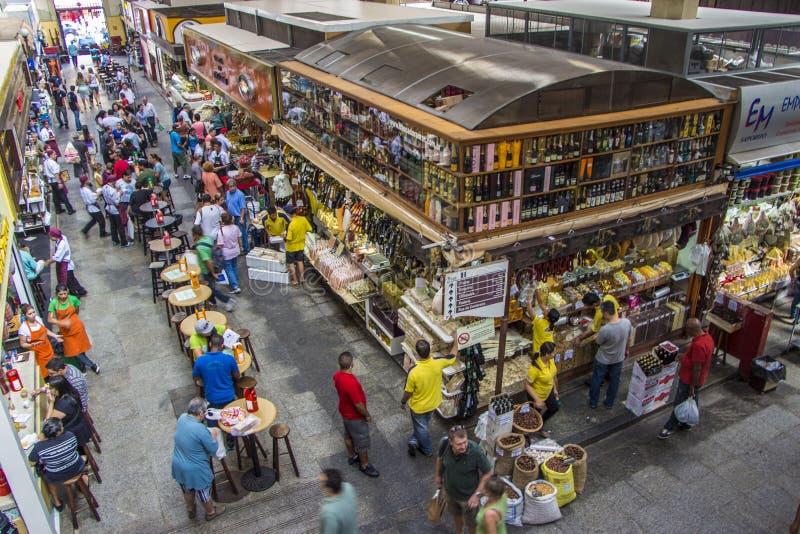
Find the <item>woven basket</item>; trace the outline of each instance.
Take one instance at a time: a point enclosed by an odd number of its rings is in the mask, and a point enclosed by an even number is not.
[[[575,489],[576,493],[581,494],[583,493],[587,476],[587,461],[588,455],[585,449],[575,444],[566,444],[563,448],[572,447],[579,449],[582,453],[581,460],[577,459],[572,465]],[[565,450],[564,454],[567,454]]]
[[[524,488],[530,482],[539,478],[539,467],[534,458],[533,458],[524,454],[515,459],[512,479],[512,483],[519,488]],[[520,459],[527,458],[533,461],[535,466],[531,471],[520,467]]]
[[[533,402],[526,402],[515,407],[512,426],[516,432],[524,434],[530,434],[539,431],[543,425],[541,414],[537,411]],[[527,428],[517,424],[517,415],[521,409],[521,408],[527,404],[530,408],[530,413],[533,414],[537,421],[533,428]]]

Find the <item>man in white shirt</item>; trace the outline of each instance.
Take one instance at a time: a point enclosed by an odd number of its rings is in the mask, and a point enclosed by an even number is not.
[[[93,188],[88,176],[84,175],[79,177],[81,185],[80,195],[87,212],[92,219],[82,228],[81,233],[88,238],[88,233],[96,223],[99,227],[101,239],[109,235],[106,231],[106,223],[99,204],[99,195]]]
[[[187,103],[185,103],[180,111],[177,116],[187,124],[192,124],[190,113],[190,105]]]
[[[229,153],[230,149],[232,146],[232,142],[226,138],[226,134],[227,130],[226,128],[222,128],[216,132],[214,136],[215,140],[219,142],[222,149],[226,154]]]
[[[220,226],[221,216],[224,211],[221,205],[225,197],[218,194],[216,199],[211,199],[210,195],[204,194],[202,197],[203,206],[197,211],[193,225],[199,225],[202,229],[203,235],[209,237],[216,242]]]
[[[69,215],[76,213],[66,194],[66,186],[62,181],[60,176],[61,172],[61,168],[56,160],[57,156],[54,151],[49,151],[43,166],[43,171],[52,193],[52,197],[57,213],[63,213],[65,206]]]
[[[154,106],[150,101],[149,103],[147,96],[142,96],[143,112],[146,120],[143,126],[147,131],[150,138],[155,142],[157,142],[156,124],[158,120],[158,116]]]
[[[119,93],[119,99],[123,101],[127,100],[127,105],[134,105],[135,101],[135,97],[134,93],[130,88],[127,83],[123,83],[122,88]]]
[[[126,229],[122,224],[120,216],[119,207],[121,196],[119,192],[110,181],[102,186],[102,193],[106,206],[105,208],[110,222],[113,246],[121,246],[125,248],[133,246],[134,242],[127,242]]]
[[[214,172],[221,178],[226,177],[230,162],[229,154],[221,148],[221,145],[215,137],[211,144],[213,150],[207,155],[207,159],[214,167]]]
[[[107,127],[113,130],[115,129],[117,124],[123,121],[122,119],[112,114],[108,114],[107,116],[103,118],[101,122],[103,127]]]

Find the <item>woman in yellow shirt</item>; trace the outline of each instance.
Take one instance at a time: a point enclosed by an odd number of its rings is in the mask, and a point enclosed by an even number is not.
[[[534,352],[531,356],[531,364],[528,370],[528,376],[525,386],[528,396],[542,416],[544,423],[559,410],[559,399],[557,377],[557,369],[554,361],[555,349],[555,344],[551,342],[543,342],[538,353]],[[549,432],[542,429],[539,434],[545,438],[549,437]]]

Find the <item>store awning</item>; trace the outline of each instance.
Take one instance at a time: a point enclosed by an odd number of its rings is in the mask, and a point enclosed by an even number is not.
[[[743,165],[763,160],[769,160],[777,157],[788,156],[795,154],[800,153],[800,142],[794,142],[753,150],[729,154],[727,156],[727,160],[731,163],[738,165]]]
[[[715,96],[705,87],[673,74],[519,43],[478,37],[427,26],[408,24],[363,30],[317,44],[296,56],[299,62],[472,130],[610,113],[704,99]],[[434,108],[429,102],[432,97],[453,91],[465,98],[449,107]]]
[[[381,210],[405,225],[410,229],[432,242],[448,241],[450,237],[445,231],[438,229],[426,218],[415,210],[407,207],[393,194],[388,189],[376,183],[368,181],[344,167],[340,163],[321,151],[309,140],[289,127],[279,124],[273,126],[272,134],[279,136],[281,140],[293,147],[316,166],[372,205]]]

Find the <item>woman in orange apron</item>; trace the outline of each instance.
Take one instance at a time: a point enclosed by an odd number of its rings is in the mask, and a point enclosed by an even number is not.
[[[99,374],[99,366],[86,355],[91,346],[85,327],[79,316],[80,301],[77,297],[70,295],[66,285],[58,284],[56,288],[56,298],[51,301],[48,312],[48,322],[58,326],[60,335],[63,337],[64,361],[77,367],[83,372],[89,366],[95,373]]]
[[[20,328],[19,333],[20,346],[25,349],[32,349],[34,353],[36,362],[40,370],[40,376],[43,377],[49,376],[46,369],[46,364],[55,357],[54,350],[48,339],[48,336],[52,337],[58,341],[62,341],[62,338],[46,328],[39,317],[37,317],[35,309],[29,304],[25,304],[21,306],[21,312],[23,316],[23,323]]]

